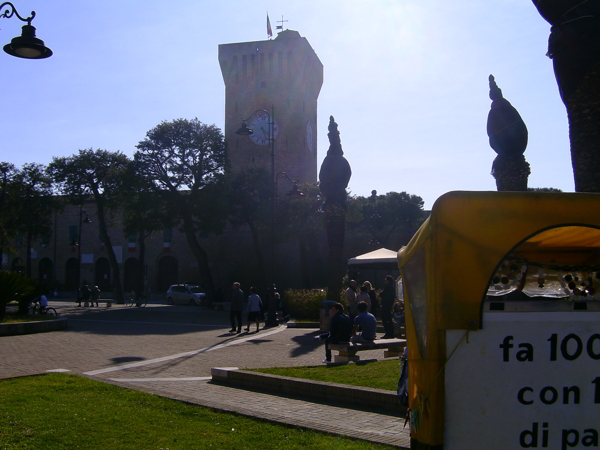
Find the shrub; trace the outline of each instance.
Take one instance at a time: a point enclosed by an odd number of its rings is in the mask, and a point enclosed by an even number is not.
[[[319,316],[320,302],[326,300],[326,290],[322,289],[308,290],[301,290],[289,289],[284,292],[284,300],[287,313],[293,318],[301,320],[310,320],[319,321]]]
[[[28,303],[36,297],[40,295],[43,291],[33,280],[22,273],[6,271],[0,271],[0,317],[4,316],[7,303],[13,300],[19,302],[19,313],[26,313]]]
[[[320,306],[321,302],[327,300],[327,289],[300,290],[294,289],[289,289],[284,292],[284,300],[286,309],[288,314],[295,319],[302,320],[306,320],[319,321]],[[340,301],[345,307],[347,307],[343,290],[340,295]]]

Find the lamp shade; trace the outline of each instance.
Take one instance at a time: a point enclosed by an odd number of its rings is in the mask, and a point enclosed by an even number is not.
[[[28,59],[41,59],[50,57],[53,53],[50,49],[45,46],[43,41],[37,38],[35,34],[35,28],[31,25],[24,25],[22,28],[22,35],[12,39],[11,43],[4,46],[4,51],[13,56]]]

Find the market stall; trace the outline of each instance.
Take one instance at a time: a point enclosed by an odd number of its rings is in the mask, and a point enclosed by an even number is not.
[[[412,448],[433,449],[496,449],[540,447],[574,448],[578,445],[590,446],[598,436],[600,392],[600,332],[596,324],[600,322],[600,195],[522,192],[449,192],[437,200],[431,214],[406,247],[398,251],[397,260],[403,277],[409,364],[409,406],[412,410],[411,425]]]

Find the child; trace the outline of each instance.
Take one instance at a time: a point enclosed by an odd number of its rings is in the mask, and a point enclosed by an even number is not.
[[[403,304],[400,302],[396,302],[393,307],[394,330],[394,334],[396,338],[402,337],[404,333],[404,313]]]

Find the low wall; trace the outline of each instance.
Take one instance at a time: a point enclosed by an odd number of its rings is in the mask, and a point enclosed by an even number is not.
[[[316,381],[245,371],[234,368],[211,368],[212,382],[243,387],[262,391],[287,395],[304,397],[334,403],[345,403],[375,410],[384,410],[404,417],[407,409],[401,403],[395,392],[385,390]]]
[[[0,324],[0,336],[7,336],[55,331],[67,329],[68,324],[68,320],[66,317],[62,317],[55,320],[47,320],[31,322],[25,322]]]

